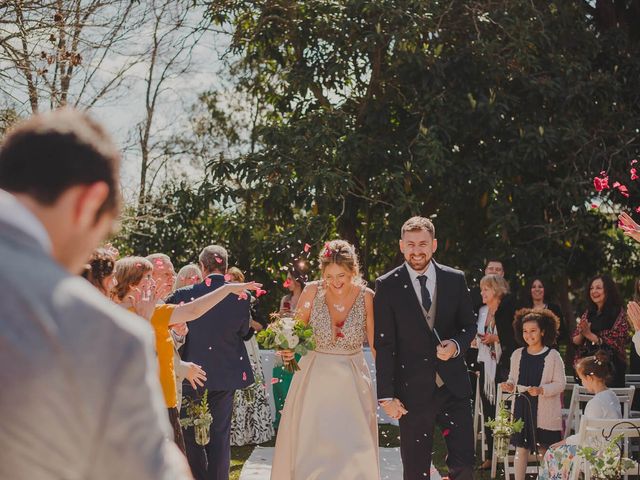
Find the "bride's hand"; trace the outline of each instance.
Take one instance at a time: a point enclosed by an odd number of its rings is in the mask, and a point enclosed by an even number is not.
[[[400,419],[404,415],[408,413],[404,406],[398,399],[394,398],[394,399],[386,401],[381,403],[381,406],[387,415],[391,418],[396,420]]]

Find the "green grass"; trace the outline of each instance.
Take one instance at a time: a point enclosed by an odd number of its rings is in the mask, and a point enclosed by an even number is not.
[[[255,446],[250,445],[239,447],[232,447],[231,452],[231,463],[230,480],[239,480],[241,471],[244,464],[251,454]],[[387,448],[399,447],[399,427],[391,425],[379,425],[379,446]],[[448,471],[445,463],[446,453],[446,448],[444,440],[439,430],[434,439],[434,450],[432,460],[435,466],[443,476]],[[481,472],[476,470],[475,477],[478,480],[490,479],[490,471]],[[275,444],[275,438],[268,443],[260,444],[264,447],[273,447]],[[501,478],[499,472],[497,478]]]

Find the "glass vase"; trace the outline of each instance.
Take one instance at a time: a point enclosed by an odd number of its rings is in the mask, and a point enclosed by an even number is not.
[[[494,447],[496,454],[496,458],[502,458],[508,456],[510,442],[510,438],[506,436],[494,436]]]
[[[208,444],[210,440],[210,429],[208,425],[194,425],[195,440],[198,445],[204,446]]]

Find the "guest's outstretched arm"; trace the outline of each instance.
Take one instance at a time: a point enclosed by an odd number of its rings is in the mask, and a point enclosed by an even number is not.
[[[254,282],[246,283],[228,283],[188,303],[176,306],[171,316],[169,323],[170,326],[175,324],[192,321],[198,319],[230,294],[240,295],[247,290],[256,290],[261,288],[261,284]]]

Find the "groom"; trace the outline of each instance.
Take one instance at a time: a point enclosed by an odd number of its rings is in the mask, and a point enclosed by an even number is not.
[[[464,355],[476,333],[476,321],[469,292],[462,272],[437,263],[431,258],[437,247],[434,226],[428,218],[414,217],[405,222],[401,231],[400,247],[406,263],[377,279],[374,301],[377,386],[379,402],[389,416],[399,420],[404,480],[429,479],[430,475],[434,427],[437,422],[443,431],[448,450],[447,462],[450,479],[473,479],[474,452],[471,401],[471,388]]]

